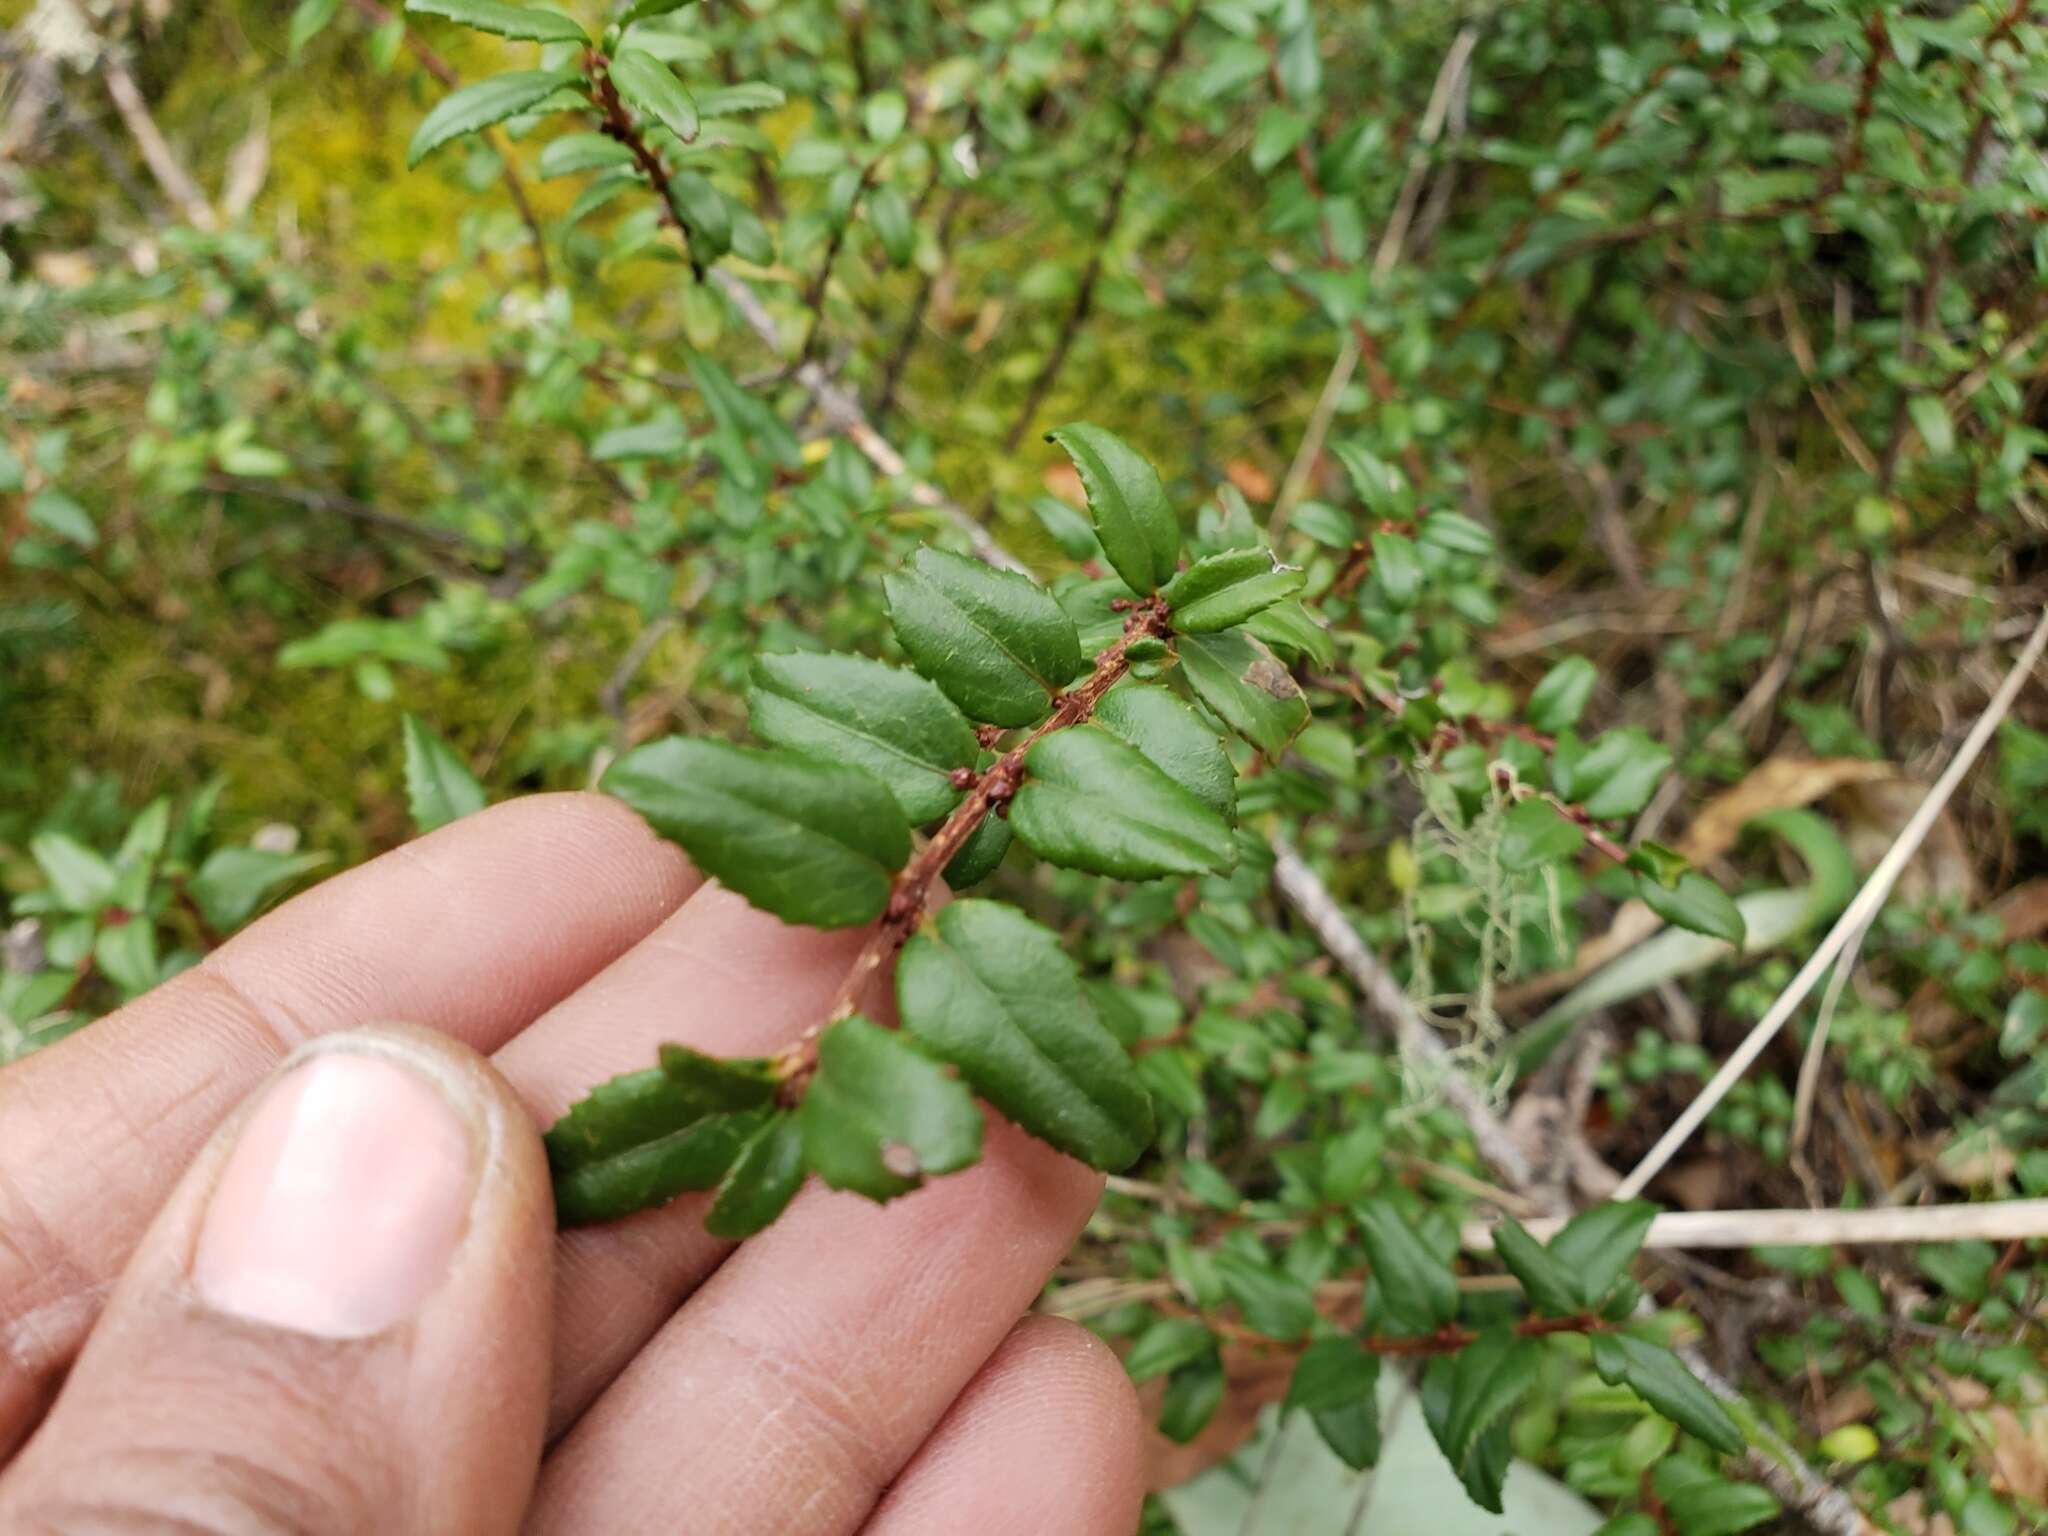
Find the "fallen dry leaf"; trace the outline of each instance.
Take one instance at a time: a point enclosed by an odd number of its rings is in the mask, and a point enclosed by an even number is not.
[[[1258,465],[1243,459],[1233,459],[1225,466],[1225,474],[1232,484],[1249,500],[1263,502],[1271,499],[1275,491],[1275,484],[1271,475]]]

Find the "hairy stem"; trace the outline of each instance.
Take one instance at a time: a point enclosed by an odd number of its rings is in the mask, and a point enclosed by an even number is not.
[[[880,922],[853,963],[824,1016],[775,1058],[784,1103],[797,1103],[817,1064],[818,1039],[826,1029],[852,1014],[861,992],[910,937],[926,914],[934,887],[945,869],[990,814],[1002,814],[1022,783],[1026,753],[1044,736],[1088,721],[1106,694],[1129,673],[1131,644],[1143,638],[1162,639],[1170,633],[1169,612],[1157,596],[1141,600],[1129,611],[1123,636],[1096,657],[1094,669],[1082,683],[1061,695],[1047,718],[978,777],[948,819],[896,876]]]

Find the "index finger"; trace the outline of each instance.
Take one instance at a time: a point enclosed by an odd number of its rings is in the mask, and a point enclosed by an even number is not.
[[[377,1019],[400,1019],[441,1030],[488,1053],[647,934],[701,882],[683,858],[622,804],[594,795],[541,795],[508,802],[399,848],[290,902],[161,988],[0,1075],[0,1456],[31,1428],[98,1313],[104,1294],[177,1177],[222,1117],[300,1040]]]

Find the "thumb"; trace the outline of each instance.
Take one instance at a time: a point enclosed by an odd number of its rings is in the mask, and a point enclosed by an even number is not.
[[[446,1038],[406,1026],[383,1026],[324,1037],[295,1056],[214,1135],[145,1236],[47,1420],[0,1481],[0,1530],[196,1530],[230,1532],[494,1533],[516,1529],[535,1478],[544,1425],[551,1323],[552,1211],[539,1137],[512,1092],[478,1056]]]

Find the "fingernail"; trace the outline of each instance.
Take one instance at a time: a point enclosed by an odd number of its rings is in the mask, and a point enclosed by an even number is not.
[[[476,1176],[471,1129],[432,1080],[387,1057],[329,1048],[315,1053],[272,1085],[241,1132],[210,1198],[194,1257],[191,1276],[201,1299],[218,1311],[302,1333],[333,1338],[363,1337],[412,1315],[441,1282],[464,1228]]]

